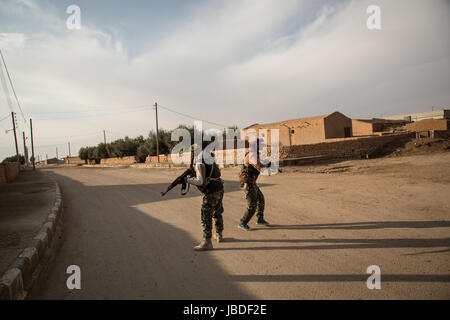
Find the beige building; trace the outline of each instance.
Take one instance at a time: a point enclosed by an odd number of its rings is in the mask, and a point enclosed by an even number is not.
[[[450,110],[446,109],[442,109],[440,110],[427,111],[425,112],[415,113],[400,115],[385,117],[383,117],[383,119],[392,120],[405,120],[410,122],[412,121],[413,122],[428,119],[450,119]]]
[[[439,137],[444,138],[448,138],[450,135],[450,120],[442,119],[438,120],[434,119],[426,119],[419,121],[415,122],[405,125],[405,129],[410,132],[416,132],[416,137],[426,137],[437,138]]]
[[[391,120],[372,118],[374,119],[352,119],[352,128],[353,136],[366,136],[370,135],[379,134],[383,132],[394,132],[402,129],[408,122],[404,120]]]
[[[416,122],[408,124],[405,127],[407,131],[414,132],[435,131],[446,131],[450,129],[450,120],[443,120],[425,119],[427,120],[423,120]]]
[[[269,129],[279,129],[279,140],[280,146],[286,146],[318,143],[326,141],[326,139],[352,137],[352,120],[339,112],[335,112],[331,114],[306,118],[301,118],[266,124],[255,124],[243,129],[241,133],[241,139],[248,140],[252,131],[258,135],[260,135],[261,130],[267,129],[266,143],[271,144],[271,133]]]

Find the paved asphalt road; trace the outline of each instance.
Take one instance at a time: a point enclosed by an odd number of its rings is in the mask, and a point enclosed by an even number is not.
[[[279,175],[261,178],[260,184],[266,198],[266,218],[274,225],[260,228],[251,221],[252,231],[246,232],[236,228],[246,207],[236,179],[237,169],[222,170],[226,188],[224,202],[225,242],[217,245],[213,251],[197,253],[192,250],[201,238],[200,217],[201,194],[194,189],[185,197],[180,196],[178,187],[162,199],[160,193],[180,171],[161,169],[121,169],[66,167],[43,169],[60,183],[65,203],[63,239],[50,268],[28,297],[32,299],[307,299],[354,299],[427,298],[450,299],[450,256],[448,187],[449,181],[417,181],[402,170],[411,162],[393,164],[399,170],[390,170],[384,163],[366,161],[362,167],[356,161],[349,164],[360,168],[352,173],[341,172],[340,167],[327,173],[305,173],[290,169]],[[68,265],[78,265],[81,269],[81,290],[68,290],[66,286]],[[381,269],[381,290],[368,290],[366,268],[377,264]],[[414,174],[420,174],[420,169],[415,168]]]

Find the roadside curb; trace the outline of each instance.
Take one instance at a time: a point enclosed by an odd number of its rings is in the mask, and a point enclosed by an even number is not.
[[[36,281],[54,251],[57,241],[61,234],[61,226],[63,210],[63,202],[60,187],[55,180],[56,192],[55,202],[41,228],[33,238],[29,247],[25,248],[21,253],[9,266],[0,279],[0,300],[21,300],[25,298],[28,292]]]

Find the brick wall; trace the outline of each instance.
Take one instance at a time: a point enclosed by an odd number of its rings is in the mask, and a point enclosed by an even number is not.
[[[216,159],[221,159],[223,164],[233,164],[238,164],[244,160],[242,159],[238,160],[238,156],[241,155],[243,156],[248,149],[249,148],[244,148],[246,149],[236,149],[220,150],[216,150],[215,155]],[[171,155],[170,154],[168,155],[160,155],[160,163],[172,163]],[[147,156],[146,159],[145,163],[147,164],[151,164],[158,163],[157,156]],[[228,154],[230,154],[230,158],[232,163],[226,163],[227,159],[226,158]]]
[[[363,136],[372,135],[374,131],[373,126],[374,125],[370,122],[363,121],[357,120],[352,120],[352,124],[353,136]]]
[[[100,160],[100,164],[115,165],[120,165],[133,164],[137,162],[135,157],[133,156],[128,156],[130,157],[125,157],[109,158],[105,158]]]
[[[170,153],[169,155],[160,155],[159,158],[159,162],[162,163],[172,163],[171,157]],[[146,163],[158,163],[158,157],[156,156],[147,156],[145,162]]]
[[[18,175],[20,170],[20,163],[16,162],[12,163],[13,162],[5,162],[7,163],[0,164],[0,184],[2,184],[14,181]]]
[[[68,164],[85,164],[86,162],[86,161],[81,159],[78,157],[68,157],[66,158],[65,159],[65,163]]]
[[[315,156],[324,156],[332,158],[357,158],[369,156],[381,148],[385,145],[394,141],[408,141],[414,137],[414,134],[408,133],[401,134],[396,134],[380,136],[342,139],[333,139],[336,141],[315,144],[303,145],[299,145],[288,147],[280,147],[280,159],[288,159]]]
[[[427,120],[423,120],[405,125],[405,129],[408,131],[415,132],[421,132],[434,130],[435,131],[445,131],[450,129],[450,122],[449,120],[445,120],[425,119]]]

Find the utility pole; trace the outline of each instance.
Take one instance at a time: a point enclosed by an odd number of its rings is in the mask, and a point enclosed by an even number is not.
[[[70,143],[69,141],[68,144],[69,158],[71,156]]]
[[[35,161],[34,146],[33,129],[32,123],[32,119],[30,117],[30,125],[31,137],[32,153],[32,159],[33,171],[35,171]]]
[[[15,113],[13,112],[11,112],[12,120],[14,135],[15,143],[16,153],[18,161],[19,161],[19,155],[17,139],[16,129],[15,118]]]
[[[104,143],[106,146],[106,135],[105,130],[103,130],[104,139]]]
[[[23,141],[24,153],[25,161],[25,165],[28,166],[28,154],[26,145],[26,141],[25,132],[23,132]]]
[[[155,105],[156,119],[156,143],[157,151],[158,163],[160,162],[159,151],[159,137],[158,120],[158,112],[157,105],[156,101],[154,107]]]

